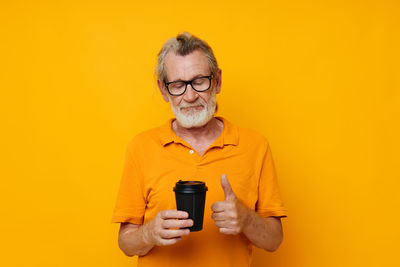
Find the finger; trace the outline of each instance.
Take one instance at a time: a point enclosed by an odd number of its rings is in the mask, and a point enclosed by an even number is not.
[[[188,213],[184,211],[172,210],[164,210],[160,212],[160,217],[163,219],[185,219],[189,217]]]
[[[163,220],[162,222],[162,226],[164,229],[175,228],[182,228],[189,227],[193,226],[193,220],[189,219],[187,220],[183,220],[169,219],[167,220]]]
[[[218,213],[213,213],[211,216],[214,221],[222,221],[227,219],[227,217],[225,213],[226,212],[216,212]]]
[[[218,201],[214,203],[213,204],[211,207],[212,211],[215,212],[223,212],[225,210],[226,204],[224,201]]]
[[[183,238],[180,237],[176,238],[166,239],[162,239],[159,241],[159,245],[164,246],[172,245],[176,243],[182,239]]]
[[[228,225],[227,221],[223,220],[219,221],[215,221],[214,224],[219,228],[229,228]]]
[[[220,233],[224,234],[233,235],[237,234],[237,232],[231,229],[227,228],[221,228],[219,229]]]
[[[221,185],[224,191],[225,199],[226,200],[234,200],[236,197],[233,191],[226,175],[224,174],[222,175],[221,176]]]
[[[165,229],[160,232],[160,237],[164,239],[178,238],[179,237],[188,235],[190,232],[190,230],[188,229],[181,229],[175,230],[169,229]]]

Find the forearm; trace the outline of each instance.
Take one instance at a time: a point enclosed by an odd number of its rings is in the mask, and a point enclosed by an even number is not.
[[[137,228],[133,228],[127,229],[121,233],[120,233],[118,242],[121,250],[128,256],[136,256],[134,255],[142,256],[146,255],[155,245],[148,242],[149,238],[147,236],[147,225],[145,224]]]
[[[243,229],[243,232],[248,239],[256,246],[271,252],[275,251],[281,243],[283,238],[282,228],[281,223],[279,218],[272,217],[264,218],[259,215],[255,212],[247,208],[247,221]]]

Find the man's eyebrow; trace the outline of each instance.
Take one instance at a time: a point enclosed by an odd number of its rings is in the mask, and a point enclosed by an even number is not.
[[[179,79],[171,81],[171,82],[186,81],[190,81],[199,77],[209,76],[210,75],[202,74],[198,74],[194,76],[190,79],[188,80]]]

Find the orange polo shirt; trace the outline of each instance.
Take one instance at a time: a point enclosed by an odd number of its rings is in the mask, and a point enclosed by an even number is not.
[[[243,234],[235,235],[229,235],[221,234],[211,217],[211,206],[214,202],[224,200],[224,193],[220,183],[220,174],[226,174],[234,192],[238,198],[250,208],[264,217],[272,216],[285,217],[286,213],[279,192],[275,170],[270,148],[266,139],[261,135],[251,130],[239,127],[232,124],[224,118],[216,117],[224,123],[223,132],[201,156],[186,142],[175,134],[172,129],[172,118],[163,126],[143,132],[132,139],[127,148],[125,164],[112,222],[129,222],[135,224],[142,224],[154,218],[160,210],[176,209],[175,195],[173,189],[178,180],[194,180],[205,181],[207,188],[203,227],[202,231],[191,233],[176,244],[169,246],[156,246],[146,255],[138,258],[138,266],[142,267],[153,266],[187,266],[198,267],[250,266],[252,250],[252,245]]]

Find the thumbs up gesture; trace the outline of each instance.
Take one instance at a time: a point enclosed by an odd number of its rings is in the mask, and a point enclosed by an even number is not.
[[[241,233],[246,225],[249,215],[249,209],[239,200],[237,198],[233,191],[226,175],[224,173],[221,177],[221,185],[224,191],[225,199],[224,201],[219,201],[214,203],[211,208],[213,212],[212,217],[214,221],[216,226],[219,227],[220,232],[224,234],[230,234],[235,235]]]

